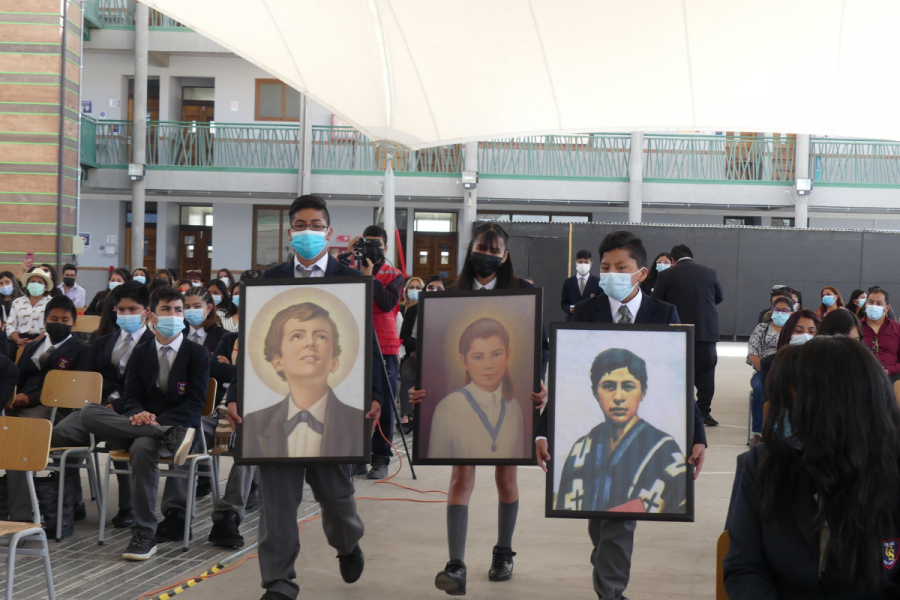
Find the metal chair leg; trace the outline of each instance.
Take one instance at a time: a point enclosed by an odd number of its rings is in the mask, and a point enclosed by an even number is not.
[[[43,530],[38,531],[42,547],[44,567],[48,590],[48,600],[55,600],[55,593],[53,584],[51,564],[50,562],[48,541]],[[11,598],[11,594],[7,597]]]
[[[65,474],[65,469],[68,455],[68,451],[64,451],[60,458],[59,471],[59,481],[57,514],[56,533],[55,539],[57,543],[61,541],[62,535],[63,513]]]
[[[102,512],[101,495],[100,483],[98,474],[90,457],[87,457],[87,467],[89,482],[91,486],[96,488],[96,494],[94,498],[98,512],[98,517],[102,520],[104,516]]]
[[[105,483],[101,491],[100,515],[99,524],[99,532],[98,543],[100,546],[104,545],[105,533],[106,511],[108,499],[108,494],[110,483],[111,470],[113,465],[113,461],[111,457],[108,457],[105,478]]]
[[[189,468],[188,477],[187,504],[185,508],[185,520],[183,546],[183,552],[189,551],[190,534],[190,530],[193,517],[194,505],[194,499],[196,491],[196,484],[197,480],[196,471],[196,461],[192,460]]]
[[[10,543],[7,561],[7,575],[6,598],[11,599],[13,598],[14,575],[15,565],[15,555],[19,540],[22,532],[18,532],[12,536]]]

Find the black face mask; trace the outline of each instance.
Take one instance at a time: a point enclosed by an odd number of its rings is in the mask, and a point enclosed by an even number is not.
[[[471,260],[477,276],[481,278],[488,278],[495,274],[500,268],[503,262],[503,258],[488,254],[476,252],[472,252],[470,260]]]
[[[45,327],[47,334],[50,339],[51,343],[55,345],[65,339],[71,334],[72,326],[59,323],[47,323]]]
[[[65,286],[70,288],[74,286],[75,282],[75,278],[67,277],[63,279],[63,281]]]

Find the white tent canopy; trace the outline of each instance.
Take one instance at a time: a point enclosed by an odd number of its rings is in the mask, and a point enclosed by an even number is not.
[[[392,141],[414,148],[501,137],[572,132],[717,130],[775,132],[900,139],[898,114],[900,46],[895,40],[900,22],[900,2],[893,0],[401,0],[145,0],[147,4],[212,39],[304,93],[374,139]]]

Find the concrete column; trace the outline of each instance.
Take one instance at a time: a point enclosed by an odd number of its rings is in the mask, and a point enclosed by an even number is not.
[[[312,133],[311,122],[309,118],[309,102],[308,98],[305,94],[301,94],[299,129],[300,127],[299,161],[298,170],[299,178],[298,191],[299,195],[311,194],[311,187],[312,139]]]
[[[133,112],[132,163],[146,165],[147,120],[147,84],[148,62],[149,20],[149,7],[141,2],[135,2],[135,70]],[[145,219],[145,198],[146,182],[142,180],[132,182],[131,266],[132,269],[143,264],[143,258]]]
[[[795,179],[801,179],[810,178],[809,168],[810,144],[810,136],[807,134],[797,134],[796,138],[794,162],[795,166]],[[808,196],[800,196],[794,193],[795,203],[795,228],[806,229],[808,226]]]
[[[383,215],[384,229],[387,235],[388,241],[388,249],[385,255],[386,259],[393,264],[396,264],[396,257],[395,253],[396,245],[396,223],[394,175],[393,169],[394,151],[389,149],[386,155],[386,169],[384,177],[383,190]]]
[[[629,171],[629,223],[642,223],[642,195],[643,173],[643,132],[632,132],[630,144]]]
[[[463,189],[463,204],[460,214],[458,228],[459,245],[457,254],[458,262],[457,271],[461,271],[465,261],[465,256],[472,238],[473,224],[477,217],[477,188],[470,190]],[[465,143],[464,166],[464,171],[478,172],[478,151],[479,141]]]

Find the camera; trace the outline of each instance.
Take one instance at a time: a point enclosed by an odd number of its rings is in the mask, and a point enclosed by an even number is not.
[[[359,238],[355,243],[352,249],[352,253],[356,259],[357,265],[365,265],[365,259],[369,259],[374,264],[383,258],[382,239],[375,239]]]

